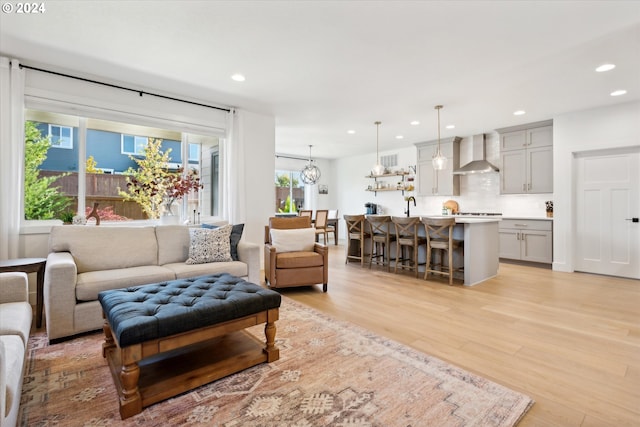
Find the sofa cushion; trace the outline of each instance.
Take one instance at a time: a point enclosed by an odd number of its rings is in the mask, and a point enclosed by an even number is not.
[[[272,246],[276,248],[277,252],[313,251],[315,240],[315,228],[298,228],[296,229],[271,229],[270,232]]]
[[[225,272],[238,277],[248,277],[248,266],[246,263],[238,261],[230,261],[228,262],[220,262],[197,264],[175,263],[162,265],[163,267],[173,271],[175,275],[176,279],[192,277]]]
[[[237,246],[242,236],[244,224],[236,224],[232,226],[232,230],[230,236],[230,252],[231,256],[234,261],[239,261],[239,256]],[[201,227],[203,228],[214,229],[220,227],[219,225],[207,224],[203,223]]]
[[[323,256],[315,252],[304,252],[296,252],[278,253],[276,260],[276,268],[279,269],[299,268],[310,267],[323,266]]]
[[[190,240],[189,227],[184,225],[166,225],[161,226],[157,226],[155,230],[158,244],[158,265],[183,262],[187,260],[189,253]]]
[[[9,411],[13,409],[17,409],[17,404],[21,397],[21,390],[25,352],[24,344],[21,338],[17,335],[2,335],[0,339],[0,366],[3,367],[3,372],[0,372],[5,388],[5,414],[0,414],[3,418],[9,415]]]
[[[65,225],[52,227],[49,243],[50,252],[61,252],[66,251],[71,253],[77,266],[78,273],[142,266],[158,265],[158,247],[154,227],[106,227]]]
[[[21,337],[25,345],[27,344],[32,321],[32,306],[27,302],[14,302],[10,303],[5,303],[1,305],[0,314],[0,335],[16,335]]]
[[[231,224],[214,229],[190,229],[190,238],[189,257],[186,261],[186,264],[197,264],[215,262],[223,262],[232,261],[230,253],[230,235],[232,228]]]
[[[146,266],[87,272],[78,274],[76,286],[76,299],[79,301],[93,301],[97,300],[99,292],[106,290],[116,289],[133,286],[144,285],[156,282],[175,279],[175,275],[173,271],[163,267],[150,265]]]

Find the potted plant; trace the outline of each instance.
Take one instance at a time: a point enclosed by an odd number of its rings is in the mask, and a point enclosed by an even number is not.
[[[553,201],[547,201],[545,202],[546,208],[546,216],[550,218],[553,217]]]
[[[71,211],[64,211],[59,215],[59,219],[63,221],[63,224],[72,224],[75,213]]]

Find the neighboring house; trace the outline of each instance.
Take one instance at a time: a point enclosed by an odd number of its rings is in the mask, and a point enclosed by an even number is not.
[[[107,173],[123,173],[130,167],[135,169],[137,166],[130,156],[142,157],[148,136],[130,135],[100,130],[87,129],[86,158],[92,156],[97,163],[96,167]],[[41,165],[40,170],[61,171],[78,171],[78,128],[38,122],[37,126],[43,136],[50,136],[52,145],[47,154],[47,158]],[[164,139],[161,145],[163,153],[169,151],[170,169],[178,169],[182,163],[180,141]],[[198,168],[199,148],[198,144],[189,144],[189,163],[193,168]]]

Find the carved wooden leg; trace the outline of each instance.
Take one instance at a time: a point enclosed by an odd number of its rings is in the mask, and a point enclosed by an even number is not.
[[[264,350],[267,356],[267,362],[271,362],[275,361],[279,359],[279,349],[275,345],[275,341],[276,329],[275,322],[279,317],[279,309],[273,309],[268,311],[267,317],[267,321],[265,325],[265,332],[266,344]]]
[[[116,346],[111,331],[110,326],[107,320],[105,318],[105,321],[103,325],[103,329],[105,336],[105,341],[102,346],[102,354],[104,358],[106,358],[106,354],[110,349],[114,349]]]
[[[137,363],[132,363],[127,365],[123,365],[120,373],[120,377],[122,386],[122,393],[120,397],[120,412],[122,419],[124,419],[139,413],[142,411],[142,401],[138,387],[138,382],[140,374],[140,370]]]

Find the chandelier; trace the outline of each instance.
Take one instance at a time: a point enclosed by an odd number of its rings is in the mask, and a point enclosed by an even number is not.
[[[311,149],[312,145],[309,145],[310,148],[309,153],[309,163],[302,169],[301,174],[301,178],[303,183],[312,185],[317,183],[320,179],[321,173],[318,167],[312,164],[311,155]]]
[[[440,110],[444,107],[441,105],[436,105],[435,108],[438,112],[438,140],[437,149],[436,153],[432,156],[432,162],[434,170],[442,170],[446,168],[447,162],[447,158],[441,153],[440,140]]]
[[[371,175],[376,176],[380,176],[384,174],[384,170],[385,170],[384,166],[380,163],[379,152],[379,125],[382,123],[379,121],[373,122],[376,126],[376,163],[373,167],[371,173]]]

